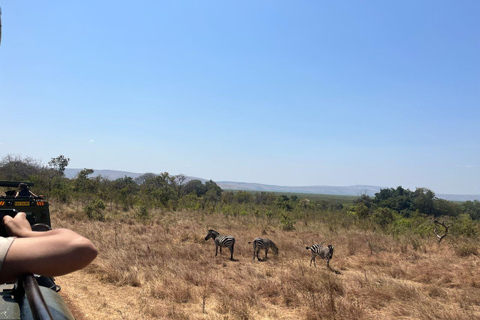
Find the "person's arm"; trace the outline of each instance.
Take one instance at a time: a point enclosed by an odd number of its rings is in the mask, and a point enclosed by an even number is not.
[[[2,270],[0,272],[0,283],[13,281],[23,274],[29,273],[40,274],[44,276],[57,276],[69,273],[85,267],[97,257],[97,250],[93,244],[87,239],[68,229],[59,229],[43,232],[38,232],[32,231],[24,213],[20,212],[13,218],[9,216],[4,217],[3,222],[9,235],[18,237],[13,242],[6,256]]]

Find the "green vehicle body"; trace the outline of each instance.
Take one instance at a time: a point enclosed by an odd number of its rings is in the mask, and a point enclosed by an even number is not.
[[[21,182],[15,181],[0,181],[0,187],[7,188],[4,195],[0,195],[0,214],[2,219],[5,214],[13,215],[15,212],[25,212],[28,220],[32,227],[37,226],[36,228],[40,228],[39,225],[46,225],[51,227],[49,208],[49,203],[42,197],[15,197],[16,189]],[[0,236],[8,236],[2,228],[0,231]],[[34,184],[30,182],[22,182],[32,187]]]
[[[42,197],[15,197],[17,188],[21,182],[19,181],[0,181],[0,187],[6,190],[0,197],[0,220],[5,215],[9,215],[13,216],[19,212],[25,212],[28,220],[34,231],[45,231],[51,229],[49,206],[48,202]],[[8,320],[12,319],[25,320],[39,319],[34,314],[28,298],[23,287],[23,282],[19,280],[15,283],[0,284],[0,320]],[[56,285],[53,278],[37,275],[33,275],[47,308],[52,317],[45,319],[64,320],[73,320],[75,319],[62,298],[58,293],[60,290],[60,286]],[[0,230],[0,236],[8,236],[2,223]],[[32,182],[23,182],[29,186],[33,186]]]
[[[35,319],[30,306],[26,295],[24,294],[18,297],[15,293],[15,288],[16,284],[4,284],[0,286],[0,319],[11,320],[31,320]],[[61,296],[53,289],[43,286],[40,277],[39,282],[39,287],[43,297],[53,319],[58,320],[74,320],[74,318]]]

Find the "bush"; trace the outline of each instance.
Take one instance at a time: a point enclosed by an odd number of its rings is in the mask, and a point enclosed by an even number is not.
[[[453,226],[452,225],[452,230],[455,234],[470,237],[477,237],[480,233],[480,229],[479,224],[472,220],[471,216],[468,214],[461,214],[455,222]]]
[[[99,199],[94,202],[89,204],[84,207],[84,210],[88,218],[93,220],[104,221],[105,219],[105,215],[103,211],[106,207],[103,201]]]
[[[380,208],[382,207],[375,209],[371,217],[372,221],[384,228],[388,225],[394,221],[394,219],[395,211],[392,210],[388,208]]]
[[[147,219],[149,217],[149,213],[146,207],[142,205],[143,206],[140,206],[136,212],[137,217],[141,219]]]
[[[292,218],[285,214],[282,214],[281,222],[283,230],[287,231],[291,231],[296,229],[294,227],[295,222]]]
[[[392,232],[395,234],[404,234],[410,231],[412,227],[412,224],[410,219],[406,218],[401,218],[397,217],[392,224]]]

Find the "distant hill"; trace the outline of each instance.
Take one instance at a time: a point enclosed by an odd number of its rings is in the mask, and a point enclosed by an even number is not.
[[[371,196],[380,191],[380,189],[385,187],[365,185],[343,186],[282,186],[254,183],[223,181],[215,181],[223,190],[234,190],[274,192],[296,193],[315,194],[338,195],[345,195],[358,196],[364,194]],[[92,176],[98,176],[100,175],[108,179],[113,180],[125,177],[137,178],[145,173],[137,173],[112,170],[95,170]],[[443,199],[451,201],[467,201],[480,200],[480,195],[468,195],[446,194],[436,194],[437,197]],[[65,171],[65,176],[70,179],[75,177],[81,169],[73,169],[67,168]],[[207,179],[192,177],[187,177],[187,181],[198,179],[204,182],[209,180]]]
[[[295,193],[320,194],[343,195],[358,195],[365,194],[373,196],[380,191],[381,187],[364,185],[344,186],[285,186],[269,185],[254,183],[235,182],[225,181],[218,181],[217,184],[223,189],[234,190],[257,191],[282,192]]]
[[[136,178],[140,176],[145,173],[137,173],[121,171],[109,170],[94,170],[93,177],[100,176],[107,178],[110,180],[115,180],[120,178],[124,178],[125,176],[133,178]],[[75,177],[82,169],[74,169],[66,168],[65,172],[64,172],[66,177],[70,179],[75,178]]]

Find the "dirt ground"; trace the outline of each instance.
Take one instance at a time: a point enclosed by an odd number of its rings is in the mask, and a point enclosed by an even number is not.
[[[120,288],[110,284],[100,283],[95,275],[90,274],[84,271],[77,271],[77,272],[56,278],[56,283],[62,287],[60,293],[67,303],[71,311],[77,320],[118,319],[140,319],[137,312],[141,307],[139,304],[142,289],[128,286]]]

